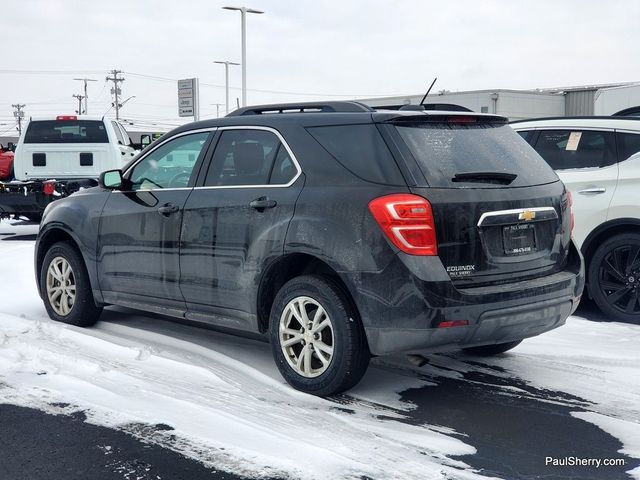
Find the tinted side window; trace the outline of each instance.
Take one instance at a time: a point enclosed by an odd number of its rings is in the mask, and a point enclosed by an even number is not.
[[[404,184],[404,180],[390,151],[375,125],[371,124],[361,125],[327,126],[307,128],[309,132],[324,148],[331,155],[346,168],[359,177],[367,181],[384,184],[400,185]]]
[[[532,143],[533,138],[535,131],[536,130],[522,130],[516,132],[526,141],[530,144]]]
[[[112,121],[112,126],[114,130],[117,140],[121,145],[125,145],[125,142],[120,129],[118,125],[115,121]]]
[[[582,168],[604,167],[615,164],[617,160],[613,132],[581,130],[541,130],[535,146],[536,151],[556,170]]]
[[[617,133],[618,147],[618,151],[619,161],[623,161],[627,159],[636,153],[640,152],[640,134],[626,133]]]
[[[181,136],[167,142],[150,153],[133,168],[130,178],[133,190],[168,188],[180,188],[187,187],[192,176],[194,167],[209,135],[208,132]]]
[[[77,120],[52,120],[50,121],[31,121],[25,134],[24,144],[28,144],[47,143],[45,144],[64,143],[108,143],[108,138],[105,126],[102,121]]]
[[[274,133],[262,130],[246,129],[233,129],[222,131],[211,162],[205,181],[205,186],[268,185],[274,164],[274,160],[278,157],[282,149],[286,155],[286,149],[281,148],[282,144],[279,139]],[[280,156],[280,162],[285,161]]]

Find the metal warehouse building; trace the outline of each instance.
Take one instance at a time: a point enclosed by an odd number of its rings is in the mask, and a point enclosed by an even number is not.
[[[457,92],[442,91],[428,96],[425,104],[450,104],[463,106],[475,112],[500,114],[512,120],[519,120],[540,117],[598,115],[611,115],[625,109],[640,105],[640,83],[613,84],[527,90],[494,89]],[[363,103],[375,107],[397,108],[410,104],[416,105],[421,101],[423,94],[378,98],[358,99]]]

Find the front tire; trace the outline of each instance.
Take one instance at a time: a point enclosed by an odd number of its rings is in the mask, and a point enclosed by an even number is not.
[[[296,389],[313,395],[324,396],[340,393],[354,386],[360,381],[367,369],[370,357],[365,334],[359,318],[342,290],[328,278],[309,275],[295,278],[286,283],[277,293],[270,315],[270,337],[273,356],[279,371],[288,383]]]
[[[640,320],[640,234],[630,233],[613,236],[601,244],[595,252],[590,261],[588,274],[589,290],[593,299],[601,311],[610,319],[618,321],[639,324]]]
[[[95,305],[88,274],[83,259],[74,246],[67,242],[58,242],[49,248],[43,260],[40,273],[40,284],[41,294],[49,317],[54,320],[76,326],[86,327],[95,324],[103,309]]]

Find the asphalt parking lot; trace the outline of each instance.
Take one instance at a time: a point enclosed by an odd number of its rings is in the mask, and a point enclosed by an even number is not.
[[[156,413],[154,422],[104,422],[94,412],[113,405],[94,400],[109,393],[88,397],[69,378],[96,378],[129,370],[126,362],[118,357],[105,364],[98,340],[123,347],[135,342],[138,355],[135,374],[144,375],[146,383],[127,398],[150,397],[149,404],[131,406],[121,403],[122,412],[154,404],[152,386],[162,382],[148,373],[143,365],[156,357],[198,360],[190,346],[163,344],[169,336],[190,344],[213,350],[222,363],[233,361],[253,362],[257,371],[270,379],[244,385],[242,367],[229,382],[239,382],[246,397],[260,400],[261,415],[270,417],[275,394],[293,409],[307,410],[309,414],[328,412],[323,421],[339,418],[340,423],[327,423],[326,429],[343,429],[332,440],[342,444],[341,456],[358,454],[356,443],[350,443],[351,430],[367,411],[368,422],[360,426],[368,448],[406,456],[408,447],[416,449],[424,460],[425,472],[436,472],[433,478],[576,479],[625,479],[639,463],[636,452],[619,438],[587,419],[595,415],[627,421],[628,432],[637,437],[640,432],[632,403],[640,394],[636,380],[625,386],[610,384],[611,402],[604,396],[594,397],[587,381],[602,382],[597,366],[583,359],[594,354],[591,347],[575,351],[566,346],[576,332],[584,332],[586,339],[602,333],[602,348],[611,348],[616,340],[604,334],[614,328],[639,336],[640,327],[610,323],[587,301],[565,327],[524,343],[512,353],[489,359],[458,354],[428,356],[429,363],[417,368],[401,357],[376,359],[362,384],[352,392],[324,400],[310,400],[274,383],[279,381],[266,344],[174,323],[155,315],[145,315],[126,309],[109,309],[94,331],[80,331],[65,339],[68,332],[50,323],[32,291],[24,300],[8,300],[20,296],[28,277],[11,285],[8,265],[31,270],[31,265],[16,264],[29,257],[37,227],[22,222],[0,223],[0,268],[4,293],[0,294],[0,319],[11,326],[0,339],[0,360],[14,358],[18,367],[0,369],[0,455],[4,479],[172,479],[249,478],[257,474],[264,478],[305,477],[305,459],[299,459],[300,469],[258,469],[229,461],[238,454],[213,439],[234,438],[219,435],[218,428],[244,428],[242,421],[207,425],[212,437],[184,446],[178,412]],[[409,478],[421,469],[419,464],[412,470],[389,462],[372,474],[366,470],[345,472],[344,478]],[[232,415],[243,397],[222,396],[223,384],[216,391],[193,389],[198,395],[207,396],[208,409]],[[47,356],[58,339],[70,349],[80,366],[88,357],[99,365],[89,373],[75,371],[69,361]],[[623,464],[615,466],[551,465],[548,458],[615,459]],[[430,449],[428,440],[406,439],[422,433],[441,443],[445,435],[455,447],[448,455],[442,447]],[[76,342],[75,335],[92,335],[89,349]],[[20,343],[20,334],[35,339],[28,349]],[[635,359],[619,356],[621,370]],[[247,409],[242,416],[243,423],[252,421]],[[181,395],[182,391],[173,382],[171,393]],[[309,424],[309,435],[322,424]],[[64,379],[62,387],[56,388],[56,379]],[[315,478],[311,461],[309,478]],[[185,407],[185,417],[192,411]]]

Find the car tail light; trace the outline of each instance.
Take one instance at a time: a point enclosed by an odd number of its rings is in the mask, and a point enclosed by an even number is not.
[[[454,320],[450,321],[445,321],[441,322],[438,324],[438,328],[447,328],[463,326],[468,326],[468,321],[466,320]]]
[[[73,121],[77,120],[77,116],[65,115],[60,115],[56,117],[57,122],[58,121]]]
[[[427,200],[419,196],[410,194],[394,194],[373,199],[369,204],[369,209],[374,218],[389,240],[402,251],[409,254],[431,256],[437,255],[437,247],[435,225],[431,205]]]
[[[43,185],[43,193],[46,195],[53,195],[55,192],[55,183],[53,182],[45,182]]]
[[[573,204],[572,193],[569,191],[567,191],[567,196],[568,206],[570,217],[570,235],[574,234],[573,233],[575,223],[575,219],[573,209]]]

